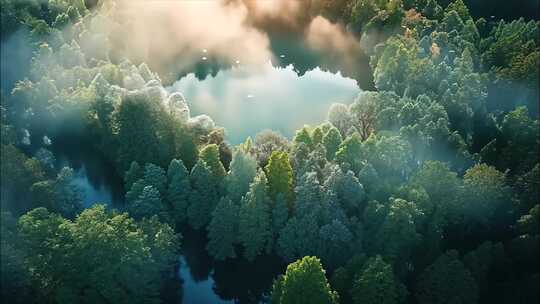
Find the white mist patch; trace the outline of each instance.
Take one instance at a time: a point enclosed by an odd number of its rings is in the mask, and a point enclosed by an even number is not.
[[[168,88],[169,92],[183,92],[192,114],[206,114],[212,117],[217,125],[225,127],[228,140],[234,144],[240,143],[248,136],[253,136],[258,132],[265,129],[271,129],[276,130],[289,137],[305,124],[318,124],[325,120],[328,109],[332,103],[351,103],[361,90],[355,80],[343,77],[340,73],[335,74],[323,71],[317,68],[301,76],[296,73],[292,65],[282,68],[273,67],[269,62],[257,69],[249,68],[241,66],[219,72],[215,77],[208,77],[204,80],[198,80],[194,74],[190,74],[181,79]]]

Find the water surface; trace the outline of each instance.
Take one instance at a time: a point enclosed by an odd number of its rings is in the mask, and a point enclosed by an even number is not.
[[[273,66],[269,63],[256,68],[247,68],[240,64],[228,70],[223,70],[202,80],[198,79],[193,73],[182,78],[169,88],[169,92],[181,92],[185,97],[190,107],[192,116],[200,114],[206,114],[213,118],[217,125],[224,127],[227,133],[227,139],[233,144],[237,144],[265,129],[272,129],[281,132],[284,136],[292,137],[295,131],[305,124],[318,124],[324,121],[328,110],[331,104],[336,102],[351,103],[360,91],[356,81],[350,78],[343,77],[340,73],[332,73],[316,68],[299,76],[292,65],[282,68]]]

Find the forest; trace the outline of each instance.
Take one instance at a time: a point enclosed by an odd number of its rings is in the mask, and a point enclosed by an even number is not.
[[[5,303],[114,303],[429,304],[539,303],[540,299],[540,108],[540,32],[539,1],[437,0],[267,0],[164,1],[136,0],[0,0],[1,21],[0,166],[0,261],[1,269],[0,302]],[[283,100],[301,107],[286,131],[253,129],[247,122],[244,127],[249,136],[235,143],[237,136],[210,115],[192,110],[198,100],[188,99],[190,86],[178,93],[175,83],[187,75],[202,83],[229,71],[249,80],[250,74],[239,67],[245,64],[252,72],[268,61],[274,71],[294,71],[296,77],[313,77],[313,69],[354,80],[359,92],[349,100],[330,100],[322,119],[314,124],[301,119],[313,109],[309,100]],[[83,171],[103,187],[115,187],[118,198],[101,199],[85,198],[79,173]],[[256,112],[242,112],[224,99],[214,108],[241,124]],[[107,173],[91,171],[96,162],[65,160],[67,151],[82,151],[96,158]],[[275,109],[264,116],[276,121],[284,114]],[[210,284],[205,293],[193,291],[204,282]],[[99,179],[105,175],[118,180],[116,184]],[[260,95],[250,93],[245,99],[255,102]]]

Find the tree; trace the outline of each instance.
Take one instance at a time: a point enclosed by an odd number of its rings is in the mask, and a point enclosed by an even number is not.
[[[348,107],[346,105],[338,103],[334,103],[336,104],[332,104],[328,112],[327,120],[340,131],[341,136],[345,136],[347,132],[352,125],[352,121],[350,115]]]
[[[165,194],[167,183],[167,178],[166,173],[164,169],[156,165],[148,163],[144,167],[144,173],[143,178],[147,186],[151,186],[158,190],[161,195]]]
[[[316,127],[313,131],[311,135],[313,146],[315,147],[320,144],[321,144],[324,136],[324,134],[321,128],[322,127]]]
[[[169,182],[167,189],[167,200],[170,205],[170,207],[173,219],[178,223],[185,222],[187,215],[187,210],[189,202],[189,197],[192,191],[192,190],[189,178],[189,173],[182,160],[172,159],[168,169],[167,174]]]
[[[350,105],[349,110],[353,122],[356,129],[360,135],[362,140],[366,140],[375,130],[375,126],[376,122],[378,106],[381,106],[375,103],[378,94],[370,92],[359,96],[354,103]]]
[[[115,115],[115,119],[118,125],[118,160],[122,169],[127,170],[133,160],[141,164],[150,163],[160,163],[160,157],[159,148],[161,144],[157,135],[158,121],[158,110],[145,97],[137,95],[127,95],[120,104],[117,114]]]
[[[226,176],[226,172],[220,160],[219,147],[215,144],[209,144],[200,151],[199,158],[206,163],[217,183],[220,184]]]
[[[338,303],[339,299],[338,294],[332,290],[325,276],[325,270],[323,269],[319,259],[315,257],[307,256],[287,266],[286,273],[274,281],[270,298],[272,304],[300,304],[304,303],[309,304],[319,304]]]
[[[131,189],[132,185],[143,176],[142,168],[140,166],[136,161],[133,161],[130,166],[129,170],[125,172],[124,179],[124,189]]]
[[[320,245],[318,249],[321,260],[329,267],[335,268],[336,267],[343,264],[351,255],[351,245],[353,238],[353,236],[348,227],[338,219],[333,219],[331,223],[321,226],[319,232],[319,243]]]
[[[336,154],[336,160],[341,166],[346,165],[351,170],[356,173],[360,172],[361,166],[360,162],[362,155],[362,145],[360,137],[357,132],[351,136],[347,137],[341,144]]]
[[[210,222],[212,213],[219,200],[219,192],[217,181],[212,174],[211,170],[204,160],[200,159],[193,168],[191,172],[190,177],[192,188],[189,199],[189,204],[187,211],[188,221],[190,225],[196,229],[199,229],[206,225]]]
[[[238,150],[234,152],[230,167],[230,172],[226,178],[227,194],[233,203],[239,203],[242,197],[248,192],[249,186],[257,174],[257,162],[248,154],[241,150]]]
[[[373,241],[375,248],[372,252],[379,253],[393,263],[399,263],[401,267],[411,256],[415,247],[419,243],[421,236],[417,231],[417,226],[420,225],[423,215],[413,202],[408,202],[402,199],[397,199],[391,198],[387,215],[386,215],[375,235],[370,236],[375,239]]]
[[[256,135],[253,149],[253,153],[255,154],[259,166],[263,168],[267,166],[269,158],[274,151],[288,152],[290,144],[288,140],[284,136],[277,132],[269,130],[263,130]]]
[[[354,304],[376,304],[380,303],[385,304],[396,304],[400,302],[398,288],[396,279],[393,273],[392,266],[386,263],[378,254],[377,256],[370,258],[366,263],[362,271],[354,281],[351,291],[350,290]]]
[[[293,140],[294,144],[299,145],[297,144],[303,143],[310,149],[314,148],[313,147],[313,142],[308,130],[306,126],[303,127],[303,128],[297,131]]]
[[[239,209],[238,205],[234,204],[230,199],[225,197],[221,199],[212,214],[212,218],[207,228],[208,232],[208,242],[206,247],[210,255],[219,260],[223,260],[227,258],[235,258],[236,256],[234,246],[237,242]]]
[[[127,210],[132,217],[136,219],[140,219],[144,217],[150,217],[154,215],[158,215],[163,209],[162,202],[158,190],[152,186],[145,186],[142,190],[138,197],[127,206]]]
[[[343,209],[350,215],[356,214],[363,209],[362,203],[365,199],[365,193],[364,188],[352,171],[348,171],[345,175],[340,167],[335,165],[330,167],[330,171],[327,173],[327,177],[324,183],[324,187],[326,191],[332,191],[337,197],[338,201]]]
[[[503,216],[511,211],[509,188],[506,184],[506,178],[505,174],[492,167],[485,164],[479,164],[467,170],[464,176],[464,211],[466,225],[477,224],[487,225],[488,221],[493,220],[498,216]]]
[[[1,211],[0,217],[0,238],[0,274],[1,282],[0,297],[5,301],[12,303],[29,303],[32,301],[31,274],[25,263],[27,253],[22,250],[20,243],[20,239],[17,232],[17,220],[10,213]]]
[[[32,269],[33,283],[42,296],[63,303],[86,303],[109,302],[153,303],[158,301],[161,273],[172,265],[179,240],[170,227],[155,221],[150,225],[139,225],[125,213],[106,213],[104,205],[98,205],[86,210],[72,222],[48,211],[44,208],[37,208],[19,218],[19,232],[26,251],[34,253],[27,258],[28,267]]]
[[[459,259],[458,252],[454,250],[451,250],[441,256],[431,265],[426,268],[422,273],[419,279],[416,290],[415,295],[420,304],[459,303],[477,303],[478,297],[478,290],[476,282],[470,273]]]
[[[340,134],[338,129],[332,126],[324,136],[323,139],[323,144],[326,150],[326,155],[328,161],[333,160],[342,142],[342,138]]]
[[[288,154],[286,152],[274,151],[271,155],[268,163],[265,169],[266,175],[268,179],[268,193],[271,199],[275,201],[278,194],[282,193],[289,202],[292,194],[293,174],[292,167],[291,167]]]
[[[239,218],[239,240],[244,248],[244,256],[250,261],[266,250],[268,251],[272,236],[271,229],[270,200],[267,193],[267,180],[263,171],[260,171],[251,185],[248,193],[243,198],[240,205]]]

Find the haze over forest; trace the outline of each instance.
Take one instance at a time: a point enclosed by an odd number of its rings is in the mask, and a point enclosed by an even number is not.
[[[540,172],[539,155],[540,23],[539,0],[257,0],[0,0],[0,143],[0,302],[5,303],[112,303],[435,304],[539,303],[540,299]]]

